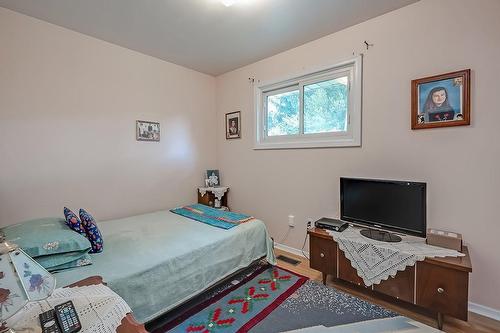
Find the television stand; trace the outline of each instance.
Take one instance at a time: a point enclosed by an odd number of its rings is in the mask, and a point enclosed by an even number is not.
[[[461,249],[465,256],[459,257],[427,258],[422,261],[417,261],[414,266],[409,266],[403,271],[398,271],[396,275],[369,287],[365,286],[362,278],[357,275],[356,269],[352,267],[351,263],[344,253],[326,230],[317,228],[307,230],[310,237],[310,267],[321,272],[324,284],[326,284],[327,275],[331,275],[335,281],[343,282],[344,285],[361,290],[374,297],[379,296],[385,301],[389,301],[401,305],[399,302],[404,302],[408,305],[413,304],[420,308],[424,313],[437,315],[438,326],[441,330],[443,322],[443,315],[448,315],[466,321],[468,314],[468,296],[469,274],[472,270],[470,258],[466,245]]]
[[[396,234],[385,231],[378,230],[372,229],[362,229],[360,232],[361,235],[365,237],[379,241],[388,242],[394,243],[403,241],[402,240],[402,238]]]

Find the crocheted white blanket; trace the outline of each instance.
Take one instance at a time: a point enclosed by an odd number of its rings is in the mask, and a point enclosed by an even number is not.
[[[85,333],[114,333],[127,313],[131,312],[130,308],[122,298],[104,285],[101,284],[89,286],[68,288],[57,288],[47,300],[29,303],[23,309],[13,316],[7,321],[7,326],[13,329],[17,332],[41,332],[38,315],[44,312],[59,304],[72,300],[77,312],[82,328],[80,332]]]
[[[338,244],[339,248],[344,252],[346,257],[350,260],[352,267],[354,267],[366,286],[379,283],[383,280],[387,280],[390,276],[394,277],[398,271],[403,271],[408,266],[413,266],[417,261],[421,261],[428,257],[456,257],[465,255],[458,251],[427,245],[424,240],[416,237],[408,236],[403,236],[403,240],[398,243],[390,243],[373,240],[365,237],[360,234],[361,229],[350,227],[342,232],[328,231],[328,232]]]

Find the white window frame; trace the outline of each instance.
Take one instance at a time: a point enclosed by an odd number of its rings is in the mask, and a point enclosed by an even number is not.
[[[261,84],[255,88],[255,120],[256,128],[254,149],[280,149],[303,148],[342,147],[350,147],[361,146],[362,81],[362,55],[340,63],[313,71],[299,74],[289,78],[275,82]],[[304,119],[303,110],[303,86],[334,79],[342,76],[348,76],[349,97],[347,127],[346,131],[325,133],[303,134]],[[299,134],[289,135],[267,136],[267,96],[294,90],[299,90],[299,113],[300,125]]]

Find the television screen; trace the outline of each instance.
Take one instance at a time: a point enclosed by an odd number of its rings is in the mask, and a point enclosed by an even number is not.
[[[396,231],[421,237],[426,237],[426,183],[401,181],[360,179],[348,178],[340,178],[341,215],[341,219],[346,221],[369,226]]]

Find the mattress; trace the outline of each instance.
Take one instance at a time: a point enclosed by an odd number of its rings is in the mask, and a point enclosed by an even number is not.
[[[266,257],[268,262],[275,264],[275,258],[272,249],[272,242],[262,221],[255,219],[228,230],[220,229],[165,211],[119,219],[100,222],[99,227],[104,237],[104,252],[99,254],[92,254],[93,265],[91,265],[56,273],[57,286],[61,287],[94,275],[102,276],[105,282],[129,304],[137,321],[144,323],[172,309],[240,269],[245,267],[261,257]]]

